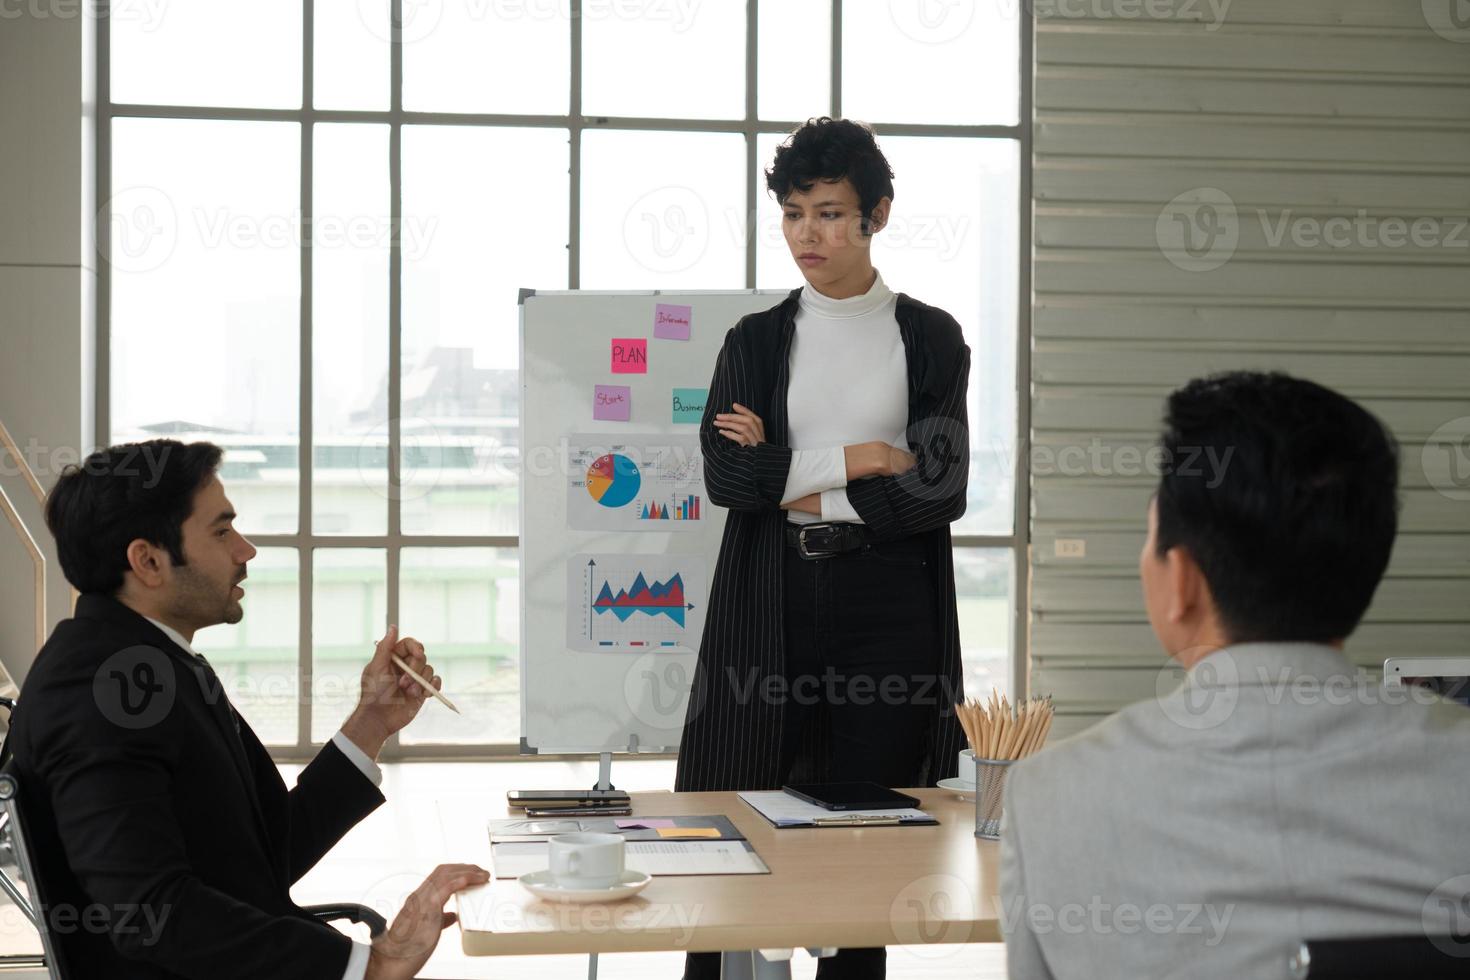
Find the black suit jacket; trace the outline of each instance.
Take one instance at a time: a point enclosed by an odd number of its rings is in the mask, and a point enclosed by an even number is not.
[[[348,937],[306,915],[290,898],[289,890],[350,828],[384,801],[381,792],[337,749],[329,743],[303,771],[289,793],[265,748],[231,707],[214,672],[138,614],[106,595],[83,595],[73,618],[61,622],[40,652],[21,691],[6,751],[13,754],[34,860],[46,894],[48,918],[72,978],[304,978],[338,980],[352,949]]]

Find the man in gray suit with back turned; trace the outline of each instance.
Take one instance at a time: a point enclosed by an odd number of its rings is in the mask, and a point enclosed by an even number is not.
[[[1149,621],[1165,649],[1186,672],[1182,687],[1133,706],[1015,766],[1008,779],[1002,834],[1001,909],[1011,978],[1180,977],[1287,978],[1290,958],[1303,939],[1456,933],[1456,909],[1470,891],[1470,710],[1423,692],[1386,692],[1342,654],[1387,566],[1397,526],[1398,447],[1382,425],[1361,407],[1322,386],[1277,374],[1235,373],[1191,382],[1167,400],[1164,472],[1150,506],[1140,571]]]

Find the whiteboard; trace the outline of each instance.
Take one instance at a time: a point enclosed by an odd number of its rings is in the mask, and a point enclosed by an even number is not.
[[[697,417],[688,398],[680,399],[689,422],[674,423],[673,388],[707,389],[725,334],[742,316],[780,304],[790,291],[521,291],[521,385],[520,589],[521,747],[523,752],[675,751],[679,742],[725,512],[703,500]],[[688,340],[661,339],[654,334],[659,305],[688,306]],[[627,405],[628,421],[594,420],[594,394],[598,385],[627,387],[630,403],[613,394],[605,399],[610,412]],[[612,373],[615,339],[646,339],[646,361],[636,355],[637,345],[618,345],[618,363],[646,369],[646,373]],[[676,330],[683,316],[676,310],[664,319]]]

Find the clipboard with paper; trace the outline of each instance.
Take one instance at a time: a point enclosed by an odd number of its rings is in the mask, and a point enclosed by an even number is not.
[[[744,791],[737,793],[741,800],[779,829],[802,828],[895,826],[926,826],[939,824],[937,818],[922,810],[911,808],[903,809],[832,811],[800,799],[782,791]]]

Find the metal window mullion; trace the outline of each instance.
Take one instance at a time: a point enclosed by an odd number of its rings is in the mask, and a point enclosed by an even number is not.
[[[313,269],[311,249],[314,178],[314,123],[308,116],[300,120],[300,207],[301,211],[299,361],[298,530],[301,538],[309,541],[313,533],[314,409],[313,319]],[[298,549],[298,675],[297,750],[308,751],[311,741],[314,665],[312,551],[308,548]],[[314,102],[314,0],[303,0],[301,109],[310,110]]]
[[[312,615],[314,584],[314,554],[310,548],[304,547],[297,550],[298,562],[298,676],[298,701],[296,746],[298,751],[307,751],[310,746],[313,702],[313,619]]]
[[[582,49],[583,39],[581,9],[581,0],[571,0],[570,7],[569,43],[570,47],[569,111],[565,123],[568,128],[569,150],[568,275],[568,289],[578,289],[580,282],[580,234],[582,143]]]
[[[399,572],[401,555],[402,449],[402,296],[403,292],[401,235],[402,219],[402,99],[403,89],[402,0],[391,1],[390,84],[389,179],[390,239],[388,361],[388,509],[385,575],[385,603],[388,623],[398,623],[400,610]],[[400,737],[395,732],[382,749],[386,758],[397,757]]]
[[[745,193],[747,202],[745,226],[746,240],[745,271],[745,287],[753,290],[757,285],[758,197],[756,192],[758,160],[758,119],[759,21],[760,15],[759,0],[747,0],[746,35],[745,113],[746,169]]]
[[[250,540],[259,547],[275,547],[323,549],[368,548],[383,548],[388,540],[386,535],[339,535],[250,534]],[[474,547],[515,548],[519,539],[513,535],[453,536],[411,535],[400,534],[396,539],[403,548],[435,548]]]
[[[96,278],[94,353],[94,439],[98,446],[111,445],[110,423],[111,369],[110,345],[111,335],[111,221],[94,220],[93,226]],[[93,219],[110,211],[112,167],[112,117],[110,83],[110,0],[100,0],[95,23],[95,42],[97,46],[96,97],[97,112],[95,125],[96,167],[95,179],[96,211]],[[110,236],[104,243],[102,235]]]
[[[1034,20],[1023,5],[1019,18],[1019,93],[1018,242],[1016,369],[1017,432],[1013,489],[1014,518],[1013,602],[1011,654],[1012,689],[1017,700],[1030,694],[1029,602],[1030,588],[1030,455],[1028,451],[1031,421],[1032,211],[1032,132],[1034,85]]]
[[[328,549],[367,548],[383,548],[387,539],[383,536],[364,535],[358,536],[252,534],[250,540],[260,547]],[[516,535],[483,535],[445,536],[400,534],[395,539],[402,548],[459,548],[463,547],[508,549],[517,547],[519,539]],[[954,534],[952,540],[956,547],[1012,548],[1016,542],[1016,536],[1009,534]]]
[[[831,0],[830,77],[831,90],[830,95],[831,115],[835,118],[840,118],[842,109],[842,65],[843,47],[842,28],[843,0]]]
[[[570,115],[530,114],[449,113],[401,110],[266,109],[191,105],[120,104],[110,107],[111,115],[118,117],[228,121],[354,123],[488,127],[545,128],[586,127],[578,104]],[[742,133],[749,129],[747,118],[724,119],[669,117],[597,116],[594,123],[597,130]],[[877,135],[1019,139],[1021,126],[1008,124],[967,124],[871,122]],[[801,125],[805,120],[759,119],[758,126],[763,131],[785,131]]]

